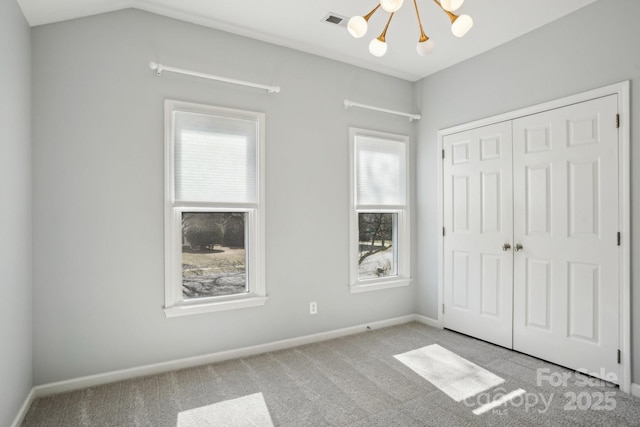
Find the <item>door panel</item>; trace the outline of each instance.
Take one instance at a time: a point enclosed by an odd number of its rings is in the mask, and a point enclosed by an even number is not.
[[[523,250],[514,253],[514,303],[513,348],[520,351],[575,369],[585,369],[600,376],[610,373],[618,375],[617,352],[619,339],[618,318],[619,251],[617,246],[618,214],[618,139],[615,121],[617,110],[617,97],[614,95],[518,119],[513,121],[514,244],[522,244]]]
[[[467,132],[447,136],[444,140],[445,159],[444,164],[445,227],[444,248],[445,287],[444,301],[445,305],[444,322],[445,327],[500,345],[512,348],[512,281],[513,255],[511,250],[503,251],[504,243],[512,244],[512,196],[511,171],[512,157],[511,124],[507,122],[475,129]]]
[[[526,311],[526,326],[545,330],[549,330],[550,324],[550,272],[551,262],[548,260],[544,260],[528,258],[526,263],[525,282],[525,300],[524,307]]]
[[[502,256],[488,255],[485,254],[481,256],[481,269],[482,273],[481,282],[481,315],[500,317],[500,299],[501,286]]]
[[[456,232],[469,232],[469,176],[465,175],[453,176],[453,216],[454,218],[453,227]]]
[[[525,190],[526,198],[526,206],[525,217],[527,231],[527,235],[548,235],[550,232],[550,225],[551,219],[550,204],[551,187],[550,189],[551,168],[551,164],[537,164],[525,168],[526,174]]]

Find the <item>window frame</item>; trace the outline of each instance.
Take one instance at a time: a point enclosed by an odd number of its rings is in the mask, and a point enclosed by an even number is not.
[[[350,191],[349,224],[349,232],[350,276],[349,285],[351,293],[357,293],[406,286],[411,283],[410,270],[410,174],[410,141],[409,136],[352,127],[349,130],[349,185]],[[392,206],[386,205],[357,205],[357,189],[356,140],[358,136],[369,137],[388,140],[394,142],[405,144],[405,165],[404,178],[405,204]],[[358,213],[390,213],[397,214],[396,234],[397,244],[397,255],[396,275],[369,279],[359,279],[358,265],[359,255],[359,224]]]
[[[267,299],[265,279],[265,215],[264,211],[265,177],[265,114],[261,113],[216,106],[166,99],[164,111],[165,132],[164,199],[165,271],[165,299],[164,310],[166,317],[172,317],[236,309],[265,305]],[[235,118],[256,120],[258,122],[256,174],[256,203],[226,203],[193,201],[175,202],[175,111]],[[182,212],[247,212],[245,224],[246,275],[249,293],[189,299],[183,298],[182,285]]]

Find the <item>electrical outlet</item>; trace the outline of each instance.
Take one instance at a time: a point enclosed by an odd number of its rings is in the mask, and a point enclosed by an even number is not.
[[[309,314],[312,315],[317,314],[317,302],[310,302],[309,305]]]

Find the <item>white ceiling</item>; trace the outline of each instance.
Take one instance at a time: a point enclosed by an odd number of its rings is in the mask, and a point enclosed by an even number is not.
[[[411,81],[415,81],[509,41],[585,6],[597,0],[467,0],[456,14],[469,14],[474,19],[474,26],[464,38],[458,39],[450,33],[448,18],[432,0],[417,0],[425,32],[435,41],[436,47],[432,54],[422,57],[416,55],[415,46],[420,36],[412,0],[407,0],[394,17],[387,34],[388,52],[382,59],[374,57],[368,53],[368,42],[380,34],[389,14],[379,9],[369,21],[369,32],[361,39],[351,38],[345,27],[323,22],[328,12],[347,17],[366,14],[377,4],[377,0],[281,0],[275,1],[259,0],[17,0],[31,26],[35,26],[132,7],[250,37],[355,65]]]

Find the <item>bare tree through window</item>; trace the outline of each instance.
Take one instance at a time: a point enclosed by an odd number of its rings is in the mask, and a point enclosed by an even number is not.
[[[208,297],[244,293],[248,292],[246,277],[245,226],[245,212],[182,212],[182,233],[183,237],[182,252],[182,286],[184,299]]]
[[[358,273],[360,279],[392,276],[397,274],[396,269],[395,238],[396,234],[397,214],[393,213],[358,213],[358,220],[359,246]]]

